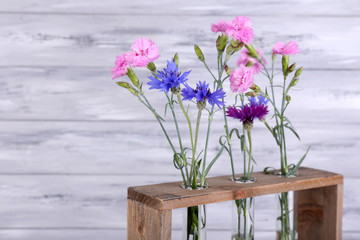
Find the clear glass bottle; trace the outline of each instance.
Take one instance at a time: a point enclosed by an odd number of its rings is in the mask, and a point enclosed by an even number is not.
[[[244,198],[246,199],[241,199],[233,201],[232,204],[232,230],[231,232],[232,240],[254,240],[254,211],[255,199],[253,198]]]
[[[278,202],[277,207],[276,233],[276,240],[296,240],[298,239],[297,228],[297,217],[294,210],[293,192],[285,192],[276,195],[277,201]]]
[[[200,206],[196,206],[184,208],[183,213],[183,220],[182,239],[185,240],[206,240],[206,231],[207,233],[206,224],[206,205],[198,205]],[[196,191],[208,188],[208,186],[205,182],[205,186],[201,186],[198,184],[196,189],[194,189],[190,186],[185,186],[183,183],[181,186],[182,188],[194,191]]]
[[[182,239],[185,240],[206,240],[206,205],[198,205],[200,206],[196,206],[185,208],[184,207],[183,218],[183,235]]]

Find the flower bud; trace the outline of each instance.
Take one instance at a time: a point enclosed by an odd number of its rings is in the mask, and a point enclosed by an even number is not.
[[[254,84],[252,84],[254,85],[250,87],[250,89],[257,93],[258,92],[260,91],[260,87],[258,85]]]
[[[290,95],[286,95],[285,99],[286,99],[287,102],[290,102],[291,100],[291,96]]]
[[[147,66],[147,67],[151,72],[156,73],[156,67],[154,63],[155,62],[150,62]]]
[[[296,63],[293,63],[288,69],[288,73],[290,73],[294,71],[296,67]]]
[[[251,61],[248,61],[247,65],[246,63],[246,67],[251,67],[255,64]]]
[[[127,73],[126,73],[129,78],[132,82],[134,86],[138,88],[140,87],[140,83],[135,73],[132,69],[132,68],[129,67]]]
[[[258,53],[252,45],[246,44],[245,46],[251,55],[251,57],[258,59],[260,59],[260,57]]]
[[[196,54],[200,61],[204,62],[204,56],[202,51],[195,43],[194,45],[194,49]]]
[[[272,56],[272,61],[275,61],[276,58],[276,54],[273,53]]]
[[[234,41],[234,39],[232,39],[230,44],[228,46],[226,50],[226,54],[229,56],[233,55],[235,52],[240,51],[243,46],[243,42],[241,42],[238,40]]]
[[[205,109],[206,105],[206,100],[202,100],[204,101],[198,101],[197,103],[197,107],[200,111],[201,110]]]
[[[128,89],[133,95],[137,95],[137,91],[127,82],[117,82],[115,83],[122,87]]]
[[[224,34],[223,34],[219,36],[218,37],[216,42],[216,46],[219,53],[223,53],[227,44],[228,40],[228,36]]]
[[[225,71],[229,77],[231,74],[231,70],[229,66],[227,65],[225,65]]]
[[[296,73],[295,71],[295,76],[293,77],[297,78],[301,75],[303,68],[304,67],[299,67],[301,68],[297,69]]]
[[[295,86],[298,82],[300,80],[297,78],[293,78],[290,84],[291,87]]]
[[[289,61],[289,56],[287,55],[283,55],[282,60],[282,69],[284,76],[287,76],[287,73]]]
[[[179,60],[178,53],[176,53],[173,58],[173,62],[176,62],[177,67],[179,63]]]
[[[255,92],[246,92],[245,95],[251,97],[256,97],[257,95],[257,93]]]

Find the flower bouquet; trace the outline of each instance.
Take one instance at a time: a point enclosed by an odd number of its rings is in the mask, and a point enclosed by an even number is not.
[[[280,150],[280,173],[271,168],[264,169],[265,174],[274,173],[284,177],[296,176],[298,169],[308,153],[309,148],[296,165],[287,161],[287,156],[285,135],[285,129],[290,130],[300,140],[299,136],[285,112],[291,100],[289,92],[298,82],[302,71],[302,67],[297,69],[295,62],[289,66],[289,56],[299,53],[298,45],[293,41],[286,44],[279,42],[275,44],[272,55],[271,74],[266,67],[266,61],[260,50],[254,48],[251,43],[254,36],[251,22],[247,17],[239,16],[228,22],[221,20],[210,28],[215,33],[220,33],[216,42],[217,52],[218,78],[213,74],[206,63],[200,49],[196,46],[198,56],[220,87],[229,78],[231,91],[236,93],[235,98],[235,105],[223,109],[223,117],[225,134],[220,137],[220,143],[225,149],[229,156],[232,170],[232,181],[242,183],[251,183],[257,180],[252,177],[254,159],[252,155],[252,147],[251,130],[255,119],[262,121],[273,136]],[[254,216],[253,218],[254,198],[235,200],[235,216],[233,222],[232,239],[254,239]],[[296,220],[294,224],[290,216],[291,211],[289,203],[288,193],[282,193],[279,197],[281,211],[278,218],[281,226],[277,233],[277,238],[283,240],[296,240]],[[282,55],[283,84],[281,86],[281,107],[276,104],[274,77],[274,68],[276,55]],[[232,137],[234,132],[240,141],[240,147],[242,152],[243,172],[242,177],[236,178],[232,145]],[[269,86],[265,86],[265,92],[255,83],[253,75],[261,73],[269,80]],[[238,119],[243,123],[241,130],[235,129],[230,130],[227,117]],[[237,63],[237,67],[232,71],[228,65],[229,58],[237,51],[241,51]],[[270,119],[275,119],[275,126],[271,128],[265,117],[268,112],[267,106],[268,102],[273,108],[273,115]],[[293,72],[295,72],[289,83],[286,78]],[[222,79],[224,70],[228,75]],[[238,99],[240,99],[240,105],[236,106]],[[249,103],[244,103],[247,96]]]
[[[187,82],[190,71],[182,73],[178,69],[179,59],[177,53],[172,60],[167,61],[167,66],[161,71],[157,69],[153,61],[159,58],[159,54],[157,45],[149,39],[141,38],[134,42],[131,48],[131,51],[117,57],[114,68],[112,69],[113,79],[127,75],[131,82],[117,82],[118,85],[126,89],[138,99],[154,116],[158,122],[162,130],[173,153],[172,160],[175,168],[179,170],[183,181],[182,188],[193,190],[202,189],[207,187],[206,178],[211,168],[220,156],[225,147],[221,147],[217,154],[208,162],[208,146],[210,138],[211,128],[212,121],[217,108],[223,108],[225,93],[216,81],[213,86],[211,90],[209,83],[199,81],[193,89]],[[186,212],[186,239],[195,239],[199,240],[205,238],[206,214],[206,210],[204,206],[197,206],[193,207],[189,207]],[[147,93],[143,91],[143,83],[138,78],[133,69],[136,67],[145,67],[151,72],[147,82],[150,90],[157,90],[164,95],[165,115],[160,114],[152,105],[147,97]],[[198,151],[198,144],[200,124],[204,111],[207,115],[207,130],[205,138],[205,145],[201,151]],[[191,144],[190,146],[185,146],[181,130],[178,123],[178,112],[182,112],[182,117],[186,120]],[[170,119],[173,121],[176,132],[176,140],[170,138],[168,131],[164,125],[166,112],[169,109],[171,113]],[[189,113],[189,109],[190,105],[195,105],[197,109],[197,115],[194,128],[193,122]]]
[[[191,71],[179,72],[179,58],[177,53],[168,61],[166,67],[159,71],[154,63],[159,57],[159,50],[156,44],[149,39],[141,38],[134,42],[130,51],[116,57],[115,66],[112,70],[113,80],[126,75],[130,81],[118,81],[118,85],[126,89],[146,107],[155,117],[172,151],[172,161],[175,168],[179,170],[182,180],[182,188],[190,190],[198,190],[207,188],[206,178],[213,166],[224,150],[228,153],[232,174],[230,181],[241,184],[250,184],[257,180],[252,175],[254,169],[253,144],[251,132],[255,119],[262,121],[274,138],[280,150],[281,170],[278,172],[271,168],[264,169],[264,173],[274,173],[284,177],[295,176],[298,168],[306,156],[307,151],[297,164],[289,164],[287,160],[285,134],[285,129],[289,130],[299,137],[289,119],[285,116],[285,112],[291,100],[289,92],[298,82],[302,68],[296,69],[295,63],[289,66],[289,55],[295,54],[299,52],[297,45],[294,41],[287,44],[280,42],[275,45],[272,56],[272,66],[270,72],[266,67],[266,61],[260,50],[256,50],[251,44],[254,36],[250,20],[245,17],[239,16],[229,22],[222,20],[210,27],[212,31],[219,34],[215,42],[215,46],[217,50],[217,68],[215,73],[208,65],[203,52],[198,45],[194,45],[195,54],[202,63],[212,78],[212,82],[200,81],[193,87],[187,82]],[[254,198],[234,200],[234,227],[231,239],[242,240],[254,239]],[[206,239],[206,206],[195,206],[186,208],[183,239]],[[283,193],[279,196],[281,212],[278,220],[282,223],[278,235],[281,240],[296,240],[295,228],[291,223],[288,193]],[[143,81],[139,80],[134,70],[137,67],[149,69],[147,84],[150,90],[157,90],[157,94],[163,94],[164,113],[160,113],[151,103],[148,97],[149,92],[143,90]],[[212,124],[215,114],[221,110],[224,127],[224,135],[215,137],[219,142],[220,146],[218,152],[209,160],[208,151]],[[274,63],[278,54],[282,55],[282,70],[284,78],[282,86],[281,107],[278,107],[274,88]],[[233,148],[233,135],[239,138],[243,171],[242,177],[237,177],[235,172]],[[225,106],[225,99],[226,95],[223,86],[226,81],[230,81],[230,90],[235,93],[234,105]],[[206,114],[207,122],[204,145],[200,151],[198,147],[201,119]],[[254,75],[260,73],[267,77],[270,83],[263,90],[254,82]],[[234,128],[230,130],[228,122],[229,117],[239,120],[242,124],[240,129]],[[168,133],[168,125],[163,124],[168,120],[173,122],[173,128],[176,132],[176,136],[173,140]],[[273,107],[273,112],[271,117],[275,122],[272,128],[264,117],[269,113],[268,104]],[[236,69],[231,70],[229,60],[239,51]],[[187,124],[186,129],[180,129],[179,121],[180,117],[184,119]],[[190,115],[189,107],[196,108],[197,112],[196,117]],[[287,81],[287,76],[295,71],[291,81]],[[184,132],[188,132],[189,141],[184,140]],[[165,113],[171,112],[170,116]]]

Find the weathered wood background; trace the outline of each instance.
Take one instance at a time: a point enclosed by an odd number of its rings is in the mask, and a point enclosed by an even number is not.
[[[268,60],[273,44],[277,41],[297,40],[302,51],[294,60],[305,68],[288,113],[303,139],[301,143],[289,136],[289,155],[294,162],[299,159],[308,146],[313,146],[304,165],[342,173],[345,177],[344,214],[344,240],[360,240],[360,173],[360,74],[360,2],[356,0],[335,0],[223,1],[136,1],[114,0],[101,1],[41,0],[2,0],[0,10],[0,196],[0,239],[8,240],[29,239],[33,240],[126,239],[126,190],[128,186],[179,180],[180,175],[173,167],[170,150],[156,122],[148,111],[126,91],[117,87],[111,79],[110,70],[116,55],[127,51],[134,40],[142,36],[152,38],[160,46],[162,57],[156,64],[160,67],[178,51],[180,58],[180,66],[183,71],[192,69],[190,81],[210,80],[210,76],[193,54],[193,43],[197,43],[203,50],[212,69],[216,66],[214,42],[216,37],[210,30],[210,24],[222,19],[229,20],[238,15],[245,15],[252,19],[256,37],[254,45],[262,49]],[[278,166],[278,150],[263,125],[257,123],[254,129],[255,153],[258,171],[267,166]],[[257,239],[274,239],[274,210],[276,203],[274,195],[257,198],[256,223]],[[230,224],[230,203],[208,205],[209,240],[230,236],[227,229]],[[216,164],[211,175],[231,174],[229,162],[224,155]],[[181,211],[175,211],[173,219],[174,239],[180,239]],[[210,153],[214,154],[217,148],[215,136],[221,134],[222,126],[219,120],[215,121]],[[152,100],[157,108],[162,106],[162,94],[154,93]],[[142,81],[146,81],[147,72],[139,71]],[[259,75],[257,81],[261,84],[266,83]],[[182,119],[182,127],[187,127]]]

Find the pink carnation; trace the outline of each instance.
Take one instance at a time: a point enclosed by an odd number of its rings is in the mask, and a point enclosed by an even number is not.
[[[240,52],[240,56],[238,60],[237,61],[237,65],[239,66],[243,65],[245,66],[250,62],[254,63],[253,64],[253,66],[251,67],[253,74],[256,74],[260,72],[263,68],[262,64],[260,63],[258,59],[254,58],[252,58],[248,55],[249,53],[250,52],[246,49],[245,49]],[[256,49],[260,57],[264,64],[265,65],[266,65],[266,61],[263,57],[262,53],[260,50]]]
[[[120,77],[126,75],[127,71],[128,71],[128,67],[130,66],[128,61],[127,58],[128,53],[124,53],[124,54],[120,56],[116,56],[115,67],[113,68],[112,69],[113,78],[111,79],[115,79]]]
[[[287,43],[284,43],[280,41],[278,42],[277,42],[273,48],[273,54],[288,55],[294,55],[300,52],[298,45],[295,41],[291,41]]]
[[[251,22],[249,18],[242,16],[238,16],[230,23],[226,31],[226,34],[233,37],[234,39],[244,43],[249,44],[252,40],[254,36],[253,30],[251,27]]]
[[[229,25],[226,21],[222,20],[221,20],[216,24],[212,24],[211,26],[211,30],[215,33],[219,32],[224,33],[225,33]]]
[[[131,47],[132,51],[128,56],[128,60],[131,66],[136,67],[146,67],[149,63],[154,61],[159,58],[160,54],[159,55],[159,50],[157,46],[152,40],[144,38],[140,38],[135,41]]]
[[[254,84],[254,80],[252,75],[252,71],[251,68],[248,68],[243,65],[240,66],[240,67],[232,71],[230,77],[230,87],[231,91],[241,93],[243,93],[250,87]]]

